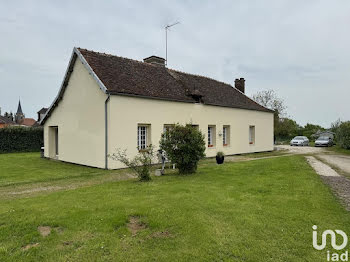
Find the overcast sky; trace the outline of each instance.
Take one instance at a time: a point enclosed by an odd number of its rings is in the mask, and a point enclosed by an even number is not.
[[[168,59],[169,67],[186,72],[208,76],[232,84],[235,78],[242,77],[246,78],[246,94],[251,95],[261,90],[272,89],[285,100],[288,110],[288,115],[304,126],[308,121],[328,127],[335,119],[350,120],[350,1],[344,0],[307,1],[303,0],[225,1],[56,1],[8,1],[0,0],[0,105],[3,114],[6,110],[16,112],[19,96],[26,117],[36,117],[36,112],[42,107],[49,107],[59,90],[73,47],[75,46],[140,60],[151,55],[165,56],[165,40],[164,25],[178,21],[182,22],[169,32]]]

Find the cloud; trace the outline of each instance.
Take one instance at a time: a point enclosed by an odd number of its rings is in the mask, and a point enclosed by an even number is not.
[[[15,110],[20,95],[25,113],[32,118],[41,107],[50,105],[56,95],[62,80],[73,47],[77,46],[140,60],[152,54],[165,56],[165,40],[164,25],[180,20],[180,23],[169,32],[169,67],[192,73],[206,75],[231,84],[238,77],[245,77],[248,96],[262,89],[274,89],[287,103],[290,115],[303,125],[308,121],[326,126],[339,117],[350,120],[350,111],[347,107],[347,99],[350,95],[350,53],[347,49],[350,45],[350,37],[348,33],[350,1],[303,1],[299,0],[233,1],[115,1],[77,1],[9,1],[3,3],[0,12],[0,34],[4,36],[0,42],[0,86],[1,90],[0,105],[3,111]]]

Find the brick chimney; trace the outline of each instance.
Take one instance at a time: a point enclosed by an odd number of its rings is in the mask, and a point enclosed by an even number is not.
[[[148,63],[161,66],[165,66],[165,59],[161,57],[155,56],[152,56],[145,58],[142,60],[146,63]]]
[[[239,78],[241,79],[235,79],[235,88],[239,90],[243,93],[245,93],[245,79],[243,78]]]

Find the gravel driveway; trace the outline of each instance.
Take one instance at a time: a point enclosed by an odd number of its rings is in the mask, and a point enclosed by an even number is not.
[[[324,183],[329,185],[334,194],[338,197],[348,211],[350,211],[350,156],[341,155],[337,154],[332,154],[332,152],[328,151],[324,148],[308,147],[298,147],[286,145],[277,146],[277,149],[284,150],[288,150],[290,154],[314,154],[314,156],[306,156],[307,161],[320,176]],[[336,170],[332,169],[333,166]],[[317,159],[314,157],[315,155]],[[345,176],[341,175],[344,174]]]
[[[334,166],[339,169],[340,169],[344,172],[350,175],[350,156],[338,155],[330,155],[326,154],[328,155],[318,155],[319,158],[327,163]]]
[[[288,150],[290,153],[295,154],[316,154],[323,153],[325,152],[325,148],[318,147],[304,146],[295,146],[283,145],[279,145],[275,148],[282,150]]]

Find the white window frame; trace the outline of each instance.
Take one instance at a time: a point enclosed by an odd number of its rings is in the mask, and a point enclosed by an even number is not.
[[[147,148],[148,144],[148,126],[144,125],[138,125],[137,130],[137,146],[139,150],[143,150]]]
[[[227,126],[223,126],[223,144],[225,147],[228,143],[227,142],[227,131],[228,127]]]
[[[215,140],[216,133],[216,129],[214,125],[208,125],[208,139],[207,143],[208,141],[208,146],[209,148],[213,148],[215,147],[216,139]]]
[[[213,141],[212,136],[213,127],[209,126],[208,127],[208,147],[213,146],[213,142],[212,144]]]

